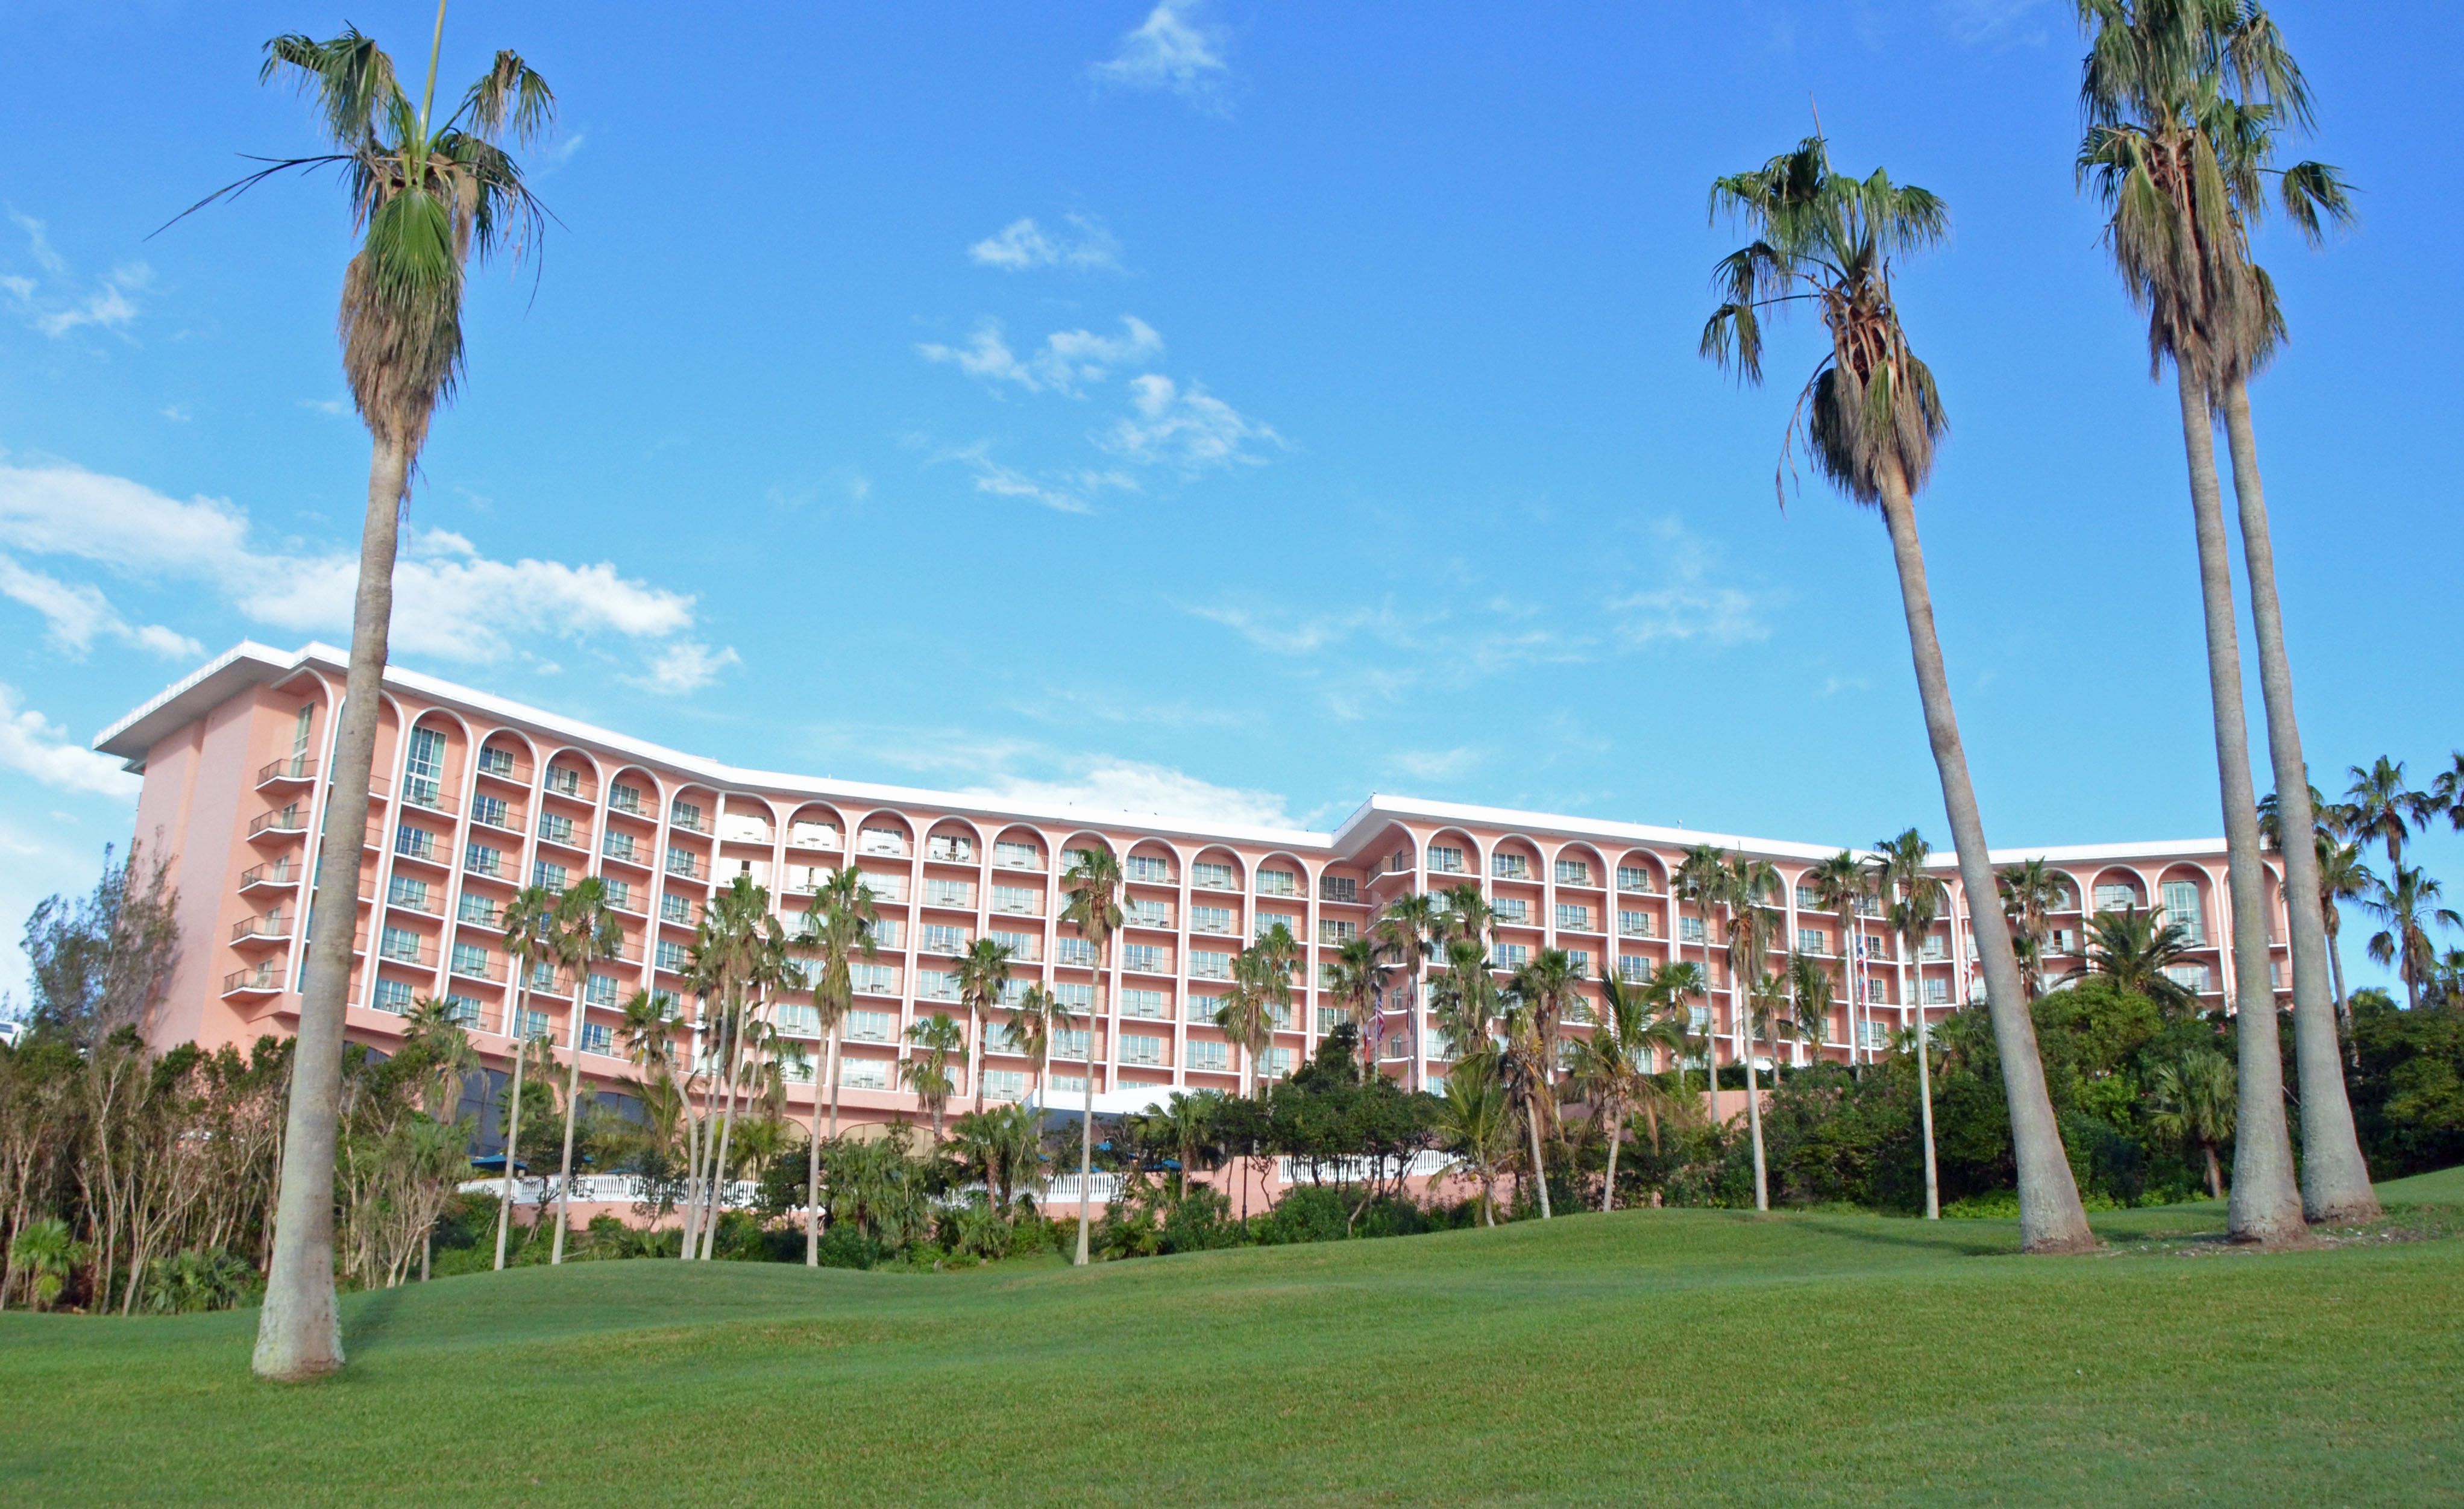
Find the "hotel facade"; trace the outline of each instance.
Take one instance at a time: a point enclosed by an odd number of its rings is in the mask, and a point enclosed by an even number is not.
[[[387,671],[359,892],[348,1037],[388,1050],[415,999],[450,1002],[493,1067],[509,1067],[512,1030],[547,1034],[603,1091],[620,1091],[634,1071],[616,1034],[621,1003],[639,989],[671,994],[692,1017],[685,977],[695,929],[714,892],[744,875],[766,888],[791,937],[819,881],[847,864],[862,869],[877,900],[876,959],[858,965],[842,1061],[842,1114],[863,1124],[918,1112],[898,1073],[912,1025],[937,1013],[967,1024],[952,971],[958,953],[987,935],[1012,951],[1010,998],[1041,982],[1084,1018],[1107,1003],[1088,1034],[1059,1047],[1045,1084],[1058,1104],[1073,1104],[1091,1073],[1102,1106],[1127,1107],[1176,1089],[1239,1090],[1244,1065],[1214,1017],[1242,948],[1280,922],[1301,945],[1291,1001],[1257,1071],[1284,1075],[1350,1016],[1325,989],[1333,953],[1399,895],[1477,884],[1498,914],[1493,961],[1504,972],[1546,949],[1566,950],[1589,983],[1569,1031],[1587,1031],[1603,970],[1631,977],[1675,957],[1704,962],[1702,919],[1669,894],[1683,851],[1702,842],[1771,862],[1781,877],[1779,943],[1828,962],[1839,995],[1820,1044],[1784,1043],[1783,1061],[1857,1059],[1885,1049],[1891,1034],[1982,995],[1970,905],[1947,852],[1936,857],[1949,901],[1925,940],[1905,951],[1869,909],[1848,935],[1803,884],[1832,846],[1375,796],[1330,833],[1229,827],[740,769],[658,747],[413,672]],[[171,861],[183,946],[149,1039],[216,1047],[297,1029],[307,904],[346,654],[319,644],[289,652],[243,643],[129,714],[94,741],[143,776],[134,837]],[[2096,910],[2156,907],[2194,940],[2175,977],[2218,1006],[2235,991],[2222,840],[1996,851],[1996,864],[2041,857],[2067,881],[2046,964],[2057,974],[2079,964],[2084,925]],[[503,934],[506,905],[529,883],[560,889],[587,875],[604,879],[622,922],[623,949],[578,979],[540,964],[519,1007]],[[1118,989],[1098,992],[1092,947],[1061,919],[1067,855],[1101,845],[1121,857],[1127,924],[1113,941]],[[1440,1083],[1452,1055],[1414,994],[1393,989],[1361,1028],[1387,1074],[1416,1087]],[[1711,999],[1693,1009],[1723,1064],[1771,1049],[1743,1041],[1723,949],[1713,940]],[[1023,1099],[1031,1072],[996,1010],[981,1062],[987,1099]],[[775,1004],[778,1030],[823,1055],[810,996],[791,994]],[[2286,930],[2270,873],[2272,974],[2284,1002]],[[791,1104],[811,1107],[811,1074],[788,1082]]]

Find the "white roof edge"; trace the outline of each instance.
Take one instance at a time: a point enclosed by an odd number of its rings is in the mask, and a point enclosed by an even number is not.
[[[1474,823],[1518,831],[1672,846],[1705,843],[1768,857],[1819,861],[1840,851],[1835,846],[1373,793],[1331,833],[1205,823],[1160,814],[998,800],[983,795],[831,779],[734,767],[399,667],[387,667],[385,682],[435,701],[533,727],[627,757],[671,766],[721,787],[861,799],[1093,827],[1133,825],[1180,836],[1254,843],[1353,859],[1379,818]],[[97,733],[92,748],[121,756],[128,769],[141,770],[153,742],[247,684],[279,679],[316,661],[339,672],[347,670],[347,651],[314,640],[291,652],[245,640]],[[2057,863],[2163,859],[2222,853],[2225,843],[2219,839],[2016,848],[1991,851],[1996,865],[2035,858]],[[1932,857],[1935,866],[1954,866],[1956,857],[1945,850]]]

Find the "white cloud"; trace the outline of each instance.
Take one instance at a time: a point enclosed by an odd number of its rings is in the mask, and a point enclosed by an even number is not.
[[[33,609],[45,619],[49,641],[73,658],[82,658],[99,635],[166,657],[195,658],[204,652],[197,641],[160,625],[130,625],[92,584],[72,584],[26,568],[8,556],[0,555],[0,594]]]
[[[151,282],[151,271],[143,263],[132,263],[115,269],[95,291],[65,308],[45,312],[33,320],[34,327],[49,337],[58,338],[84,324],[108,329],[119,329],[133,320],[139,312],[131,295],[143,291]]]
[[[1428,752],[1400,752],[1394,756],[1394,765],[1416,778],[1436,781],[1452,780],[1467,774],[1486,759],[1486,752],[1471,746],[1463,746],[1451,750]]]
[[[28,234],[30,242],[30,253],[41,268],[55,276],[65,275],[68,270],[65,261],[48,242],[46,223],[12,208],[9,210],[10,220]]]
[[[673,695],[692,692],[713,682],[723,669],[740,665],[740,658],[733,646],[715,651],[700,643],[686,641],[673,644],[654,659],[645,676],[625,678],[628,683],[655,692]],[[560,668],[552,665],[541,667],[549,674]]]
[[[1199,26],[1192,21],[1203,0],[1159,0],[1141,25],[1124,36],[1113,57],[1091,66],[1090,73],[1098,79],[1133,88],[1167,90],[1203,108],[1221,109],[1222,87],[1229,74],[1221,30]]]
[[[30,467],[0,466],[0,549],[86,560],[139,582],[201,582],[254,622],[300,631],[348,631],[357,579],[358,555],[336,548],[259,549],[245,513],[225,499],[172,499],[131,480],[55,463]],[[406,535],[395,571],[392,643],[399,649],[467,661],[495,661],[511,653],[513,634],[551,633],[573,639],[612,634],[645,645],[660,657],[676,653],[675,640],[694,625],[694,598],[624,577],[611,562],[583,565],[530,558],[508,562],[484,556],[466,537],[439,529]],[[113,634],[166,652],[174,642],[192,654],[193,643],[164,629],[126,630],[97,592],[22,571],[16,586],[0,589],[45,613],[55,636]],[[654,670],[651,679],[679,689],[690,675]]]
[[[1050,781],[1007,776],[964,792],[1002,800],[1053,804],[1099,813],[1163,818],[1196,825],[1225,825],[1274,828],[1296,828],[1284,798],[1268,792],[1214,785],[1170,767],[1126,760],[1096,760],[1071,776]]]
[[[1095,495],[1107,491],[1138,492],[1138,485],[1134,477],[1116,470],[1081,469],[1032,475],[991,459],[989,442],[980,442],[941,458],[963,462],[973,473],[975,490],[993,496],[1024,498],[1063,513],[1091,514]]]
[[[330,416],[340,416],[350,412],[351,405],[348,400],[340,398],[321,400],[298,400],[298,405]]]
[[[1048,235],[1032,218],[1020,218],[991,236],[969,246],[968,254],[976,263],[1007,271],[1022,271],[1048,267],[1119,271],[1118,243],[1101,222],[1091,217],[1072,214],[1066,219],[1079,232],[1075,237]]]
[[[1236,606],[1196,605],[1187,610],[1194,615],[1230,627],[1258,647],[1287,655],[1306,655],[1348,638],[1352,632],[1371,622],[1374,615],[1364,609],[1339,615],[1320,615],[1299,618],[1279,614],[1263,615]]]
[[[577,131],[565,138],[543,155],[546,163],[555,166],[561,166],[570,162],[587,142],[586,132]]]
[[[16,771],[55,789],[133,800],[142,786],[142,777],[121,769],[119,759],[67,742],[65,732],[33,710],[18,711],[15,689],[0,684],[0,768]]]
[[[1616,634],[1628,647],[1640,647],[1661,642],[1704,640],[1722,646],[1766,640],[1772,630],[1764,615],[1769,602],[1766,597],[1710,580],[1718,554],[1715,547],[1688,532],[1674,518],[1663,518],[1651,527],[1662,574],[1661,585],[1611,597],[1605,605],[1616,622]]]
[[[1130,381],[1134,415],[1121,419],[1098,441],[1104,448],[1135,464],[1166,467],[1188,475],[1230,467],[1264,465],[1264,459],[1245,448],[1251,441],[1281,447],[1284,443],[1271,427],[1244,416],[1194,383],[1184,392],[1170,378],[1151,373]]]
[[[2013,45],[2040,45],[2048,39],[2048,29],[2034,16],[2046,0],[1938,0],[1937,9],[1955,37],[1964,44],[1999,48]]]
[[[1123,316],[1121,337],[1103,336],[1084,329],[1055,332],[1047,336],[1041,349],[1021,360],[1007,345],[999,320],[987,318],[979,323],[963,348],[930,342],[917,347],[927,361],[955,364],[964,373],[996,387],[1012,383],[1027,392],[1052,391],[1078,397],[1087,383],[1099,382],[1113,368],[1142,366],[1160,357],[1164,343],[1157,331],[1134,317]]]

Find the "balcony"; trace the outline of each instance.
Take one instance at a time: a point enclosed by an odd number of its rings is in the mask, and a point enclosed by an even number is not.
[[[501,984],[505,981],[505,971],[503,963],[492,955],[470,955],[457,951],[450,962],[449,973],[454,976]]]
[[[232,927],[230,941],[234,945],[257,943],[280,943],[289,936],[290,919],[279,912],[271,912],[260,916],[242,919]]]
[[[261,768],[256,780],[256,789],[263,790],[271,786],[314,782],[318,767],[316,759],[303,754],[272,761]]]
[[[1023,845],[997,842],[994,853],[994,864],[996,868],[1042,874],[1045,868],[1041,851]]]
[[[414,779],[406,783],[404,801],[405,806],[449,815],[458,812],[458,801],[455,796],[447,792],[432,782]]]
[[[474,808],[473,820],[475,824],[504,832],[517,837],[524,829],[526,813],[522,808],[500,805],[491,805],[484,803]]]
[[[596,799],[596,785],[583,778],[579,772],[568,768],[550,768],[541,788],[547,794],[587,802]]]
[[[284,988],[283,975],[272,961],[268,959],[253,968],[233,972],[226,976],[221,993],[226,997],[236,995],[271,995],[280,994]]]
[[[638,842],[633,836],[611,831],[603,835],[602,853],[605,859],[647,868],[649,864],[649,845]]]
[[[243,871],[238,887],[242,893],[258,888],[280,887],[285,888],[296,887],[298,883],[299,871],[287,857],[270,864],[258,864]]]
[[[299,802],[294,801],[281,808],[270,810],[251,820],[246,835],[251,840],[288,838],[306,833],[306,813]]]
[[[376,955],[381,963],[391,963],[429,970],[434,968],[437,955],[433,943],[424,939],[415,939],[407,948],[398,942],[381,945]]]
[[[502,780],[528,787],[532,774],[531,767],[518,761],[507,751],[491,749],[482,751],[477,765],[478,774],[495,779]]]
[[[673,830],[706,836],[710,830],[704,823],[701,813],[696,809],[671,811],[671,826]]]
[[[587,827],[567,821],[558,822],[553,815],[543,813],[538,835],[540,842],[587,853],[590,846],[591,832]]]

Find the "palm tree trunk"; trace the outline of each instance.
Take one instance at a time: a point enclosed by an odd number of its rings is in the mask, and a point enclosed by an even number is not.
[[[571,1055],[565,1096],[557,1211],[557,1225],[552,1243],[551,1265],[561,1265],[569,1221],[569,1192],[572,1170],[574,1135],[578,1109],[580,1040],[585,1011],[583,982],[587,976],[587,960],[577,967],[573,987],[574,1022],[569,1049]]]
[[[819,1150],[822,1129],[822,1098],[818,1083],[808,1137],[808,1186],[804,1223],[806,1244],[805,1264],[809,1268],[818,1266],[818,1181],[820,1165]]]
[[[700,1198],[700,1175],[704,1149],[703,1136],[712,1102],[712,1092],[705,1088],[703,1116],[695,1117],[691,1104],[690,1074],[681,1094],[688,1145],[688,1163],[685,1196],[681,1212],[679,1260],[692,1260],[696,1250]]]
[[[505,1267],[509,1236],[513,1220],[519,1122],[527,1048],[520,1032],[527,992],[526,970],[524,982],[516,985],[512,1042],[515,1068],[510,1080],[507,1140],[503,1152],[505,1161],[495,1251],[494,1270],[500,1271]],[[527,961],[516,961],[517,967]]]
[[[1749,1050],[1745,1056],[1748,1100],[1748,1115],[1751,1147],[1756,1210],[1761,1213],[1769,1210],[1766,1160],[1759,1111],[1759,1089],[1756,1069]]]
[[[1609,1142],[1607,1166],[1601,1209],[1604,1214],[1614,1209],[1615,1184],[1621,1134],[1622,1115],[1611,1118],[1608,1127]]]
[[[401,510],[412,457],[408,447],[379,438],[373,447],[349,663],[329,771],[330,786],[311,889],[312,914],[277,1192],[272,1260],[251,1367],[260,1377],[301,1380],[340,1369],[344,1362],[333,1272],[334,1181],[345,1016],[358,915],[358,888],[385,666]]]
[[[1712,1126],[1716,1130],[1724,1125],[1717,1081],[1717,1040],[1716,1001],[1711,972],[1711,908],[1707,902],[1697,901],[1704,932],[1703,948],[1704,957],[1703,991],[1705,1002],[1705,1049],[1706,1083]]]
[[[841,1049],[845,1015],[843,1011],[839,1020],[833,1024],[829,1052],[829,1135],[833,1140],[838,1136],[840,1104]]]
[[[1076,1236],[1074,1265],[1085,1266],[1089,1263],[1089,1227],[1091,1209],[1092,1073],[1092,1030],[1106,1001],[1099,1000],[1089,1017],[1088,1043],[1082,1059],[1084,1096],[1082,1122],[1082,1142],[1080,1218]],[[1102,991],[1104,984],[1104,966],[1109,956],[1109,938],[1105,946],[1106,958],[1100,958],[1096,973],[1097,990]]]
[[[979,1115],[983,1108],[983,1070],[988,1058],[988,1044],[985,1039],[989,1021],[989,1010],[980,1010],[971,1001],[970,1017],[970,1040],[974,1050],[973,1067],[969,1069],[974,1096],[974,1111]]]
[[[2281,1061],[2267,940],[2260,842],[2251,773],[2230,556],[2214,462],[2212,426],[2205,385],[2176,366],[2176,377],[2197,543],[2217,759],[2228,853],[2228,888],[2233,916],[2232,960],[2234,975],[2239,1111],[2228,1223],[2232,1239],[2267,1244],[2299,1240],[2306,1232],[2283,1107]],[[2299,848],[2307,834],[2293,834],[2286,849]],[[2306,773],[2297,771],[2294,784],[2306,790]]]
[[[1916,1050],[1920,1090],[1925,1205],[1925,1217],[1929,1220],[1940,1219],[1938,1172],[1929,1071],[1929,1026],[1922,1003],[1918,1006]],[[2023,1220],[2023,1249],[2025,1245],[2025,1228]]]
[[[2088,1251],[2094,1244],[2046,1088],[2034,1028],[2008,929],[1978,929],[1978,946],[1987,980],[1989,1009],[2000,1059],[2016,1164],[2023,1251],[2036,1254]],[[1913,504],[1903,476],[1894,465],[1882,470],[1882,509],[1891,538],[1909,632],[1914,668],[1965,892],[1970,898],[1993,898],[1999,893],[1957,724],[1935,624]],[[1924,1007],[1919,1002],[1920,1072],[1925,1102],[1928,1215],[1938,1214],[1930,1120],[1929,1071],[1923,1056]]]
[[[1534,1180],[1542,1220],[1552,1218],[1538,1125],[1539,1117],[1536,1096],[1527,1097],[1527,1124]]]
[[[738,1083],[742,1061],[743,1008],[739,1003],[730,1025],[726,1089],[718,1140],[714,1153],[709,1187],[707,1216],[701,1230],[701,1260],[711,1260],[715,1251],[715,1231],[721,1212],[727,1166],[726,1159],[731,1145],[733,1126],[737,1113]]]
[[[2302,1135],[2300,1169],[2304,1214],[2310,1222],[2372,1220],[2382,1214],[2355,1129],[2343,1071],[2326,941],[2312,810],[2276,583],[2268,515],[2255,450],[2246,380],[2236,374],[2225,385],[2224,408],[2252,600],[2253,618],[2276,789],[2293,977],[2295,1045]]]
[[[2220,1166],[2214,1144],[2202,1144],[2205,1160],[2207,1178],[2212,1198],[2223,1198],[2224,1192]]]

